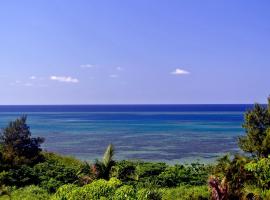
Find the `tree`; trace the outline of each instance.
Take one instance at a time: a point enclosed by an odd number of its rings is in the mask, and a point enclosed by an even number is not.
[[[107,148],[104,154],[103,159],[102,161],[98,161],[97,159],[96,163],[92,166],[92,171],[94,175],[95,173],[96,178],[100,178],[109,179],[110,172],[115,163],[112,158],[113,158],[114,154],[114,147],[111,143]]]
[[[255,104],[254,108],[246,113],[245,116],[245,121],[243,125],[245,129],[247,135],[239,137],[238,143],[240,148],[244,151],[250,153],[255,156],[260,157],[267,157],[270,153],[270,96],[268,99],[268,105],[267,107],[263,105]]]
[[[26,124],[27,116],[24,115],[14,121],[10,122],[8,126],[0,132],[0,141],[2,148],[2,155],[4,162],[14,167],[20,165],[25,164],[29,164],[29,165],[33,164],[37,162],[42,158],[40,154],[41,150],[40,146],[44,141],[44,139],[39,137],[35,138],[31,137],[30,127]]]

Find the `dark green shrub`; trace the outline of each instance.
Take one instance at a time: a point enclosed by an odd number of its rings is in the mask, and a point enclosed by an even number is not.
[[[27,116],[23,116],[14,121],[10,122],[6,128],[1,131],[0,136],[1,150],[2,154],[1,156],[5,163],[6,163],[12,167],[16,167],[24,164],[31,165],[35,164],[41,161],[42,157],[40,153],[41,151],[40,145],[44,142],[44,139],[39,137],[35,138],[31,136],[30,127],[26,124]]]
[[[111,173],[111,177],[115,177],[120,180],[124,182],[126,182],[131,181],[135,179],[135,174],[136,164],[135,162],[123,160],[123,161],[116,162],[115,166],[113,166]]]
[[[207,179],[210,173],[210,169],[209,166],[206,166],[202,164],[197,163],[193,163],[190,165],[177,165],[169,167],[166,168],[158,177],[158,184],[163,187],[175,187],[181,185],[205,185],[207,181]]]
[[[6,185],[21,187],[23,187],[27,185],[36,184],[38,183],[37,178],[37,177],[34,172],[33,168],[26,165],[22,165],[21,167],[15,169],[11,169],[8,171],[2,171],[0,174],[0,183]]]
[[[62,162],[67,160],[62,157],[58,156],[57,156],[50,154],[45,157],[45,162],[35,165],[34,168],[35,173],[38,178],[39,184],[50,192],[54,192],[62,185],[70,183],[74,183],[78,181],[78,177],[77,174],[78,172],[79,166]]]

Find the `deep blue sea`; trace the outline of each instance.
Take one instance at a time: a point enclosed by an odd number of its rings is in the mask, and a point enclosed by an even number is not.
[[[198,160],[202,162],[210,162],[214,160],[219,156],[227,152],[238,152],[237,143],[237,137],[244,133],[242,126],[245,111],[253,107],[250,105],[77,105],[71,106],[0,106],[0,127],[4,128],[9,121],[13,120],[23,114],[27,114],[28,118],[28,123],[31,127],[32,135],[44,137],[46,140],[42,147],[47,150],[56,152],[66,155],[71,155],[83,160],[93,160],[97,158],[101,158],[105,149],[108,144],[113,143],[116,149],[116,159],[136,159],[152,161],[161,161],[169,163],[188,162]]]

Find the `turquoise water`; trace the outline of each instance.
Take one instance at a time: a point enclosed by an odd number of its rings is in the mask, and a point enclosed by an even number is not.
[[[66,155],[72,155],[83,160],[92,160],[102,157],[104,150],[109,143],[113,143],[116,148],[116,159],[137,159],[155,161],[163,161],[168,163],[187,162],[198,160],[205,162],[212,161],[222,154],[229,152],[234,153],[240,151],[237,147],[237,137],[245,132],[242,127],[244,112],[252,106],[248,105],[159,105],[151,106],[147,105],[127,106],[119,106],[0,106],[0,127],[5,127],[9,121],[14,119],[22,114],[28,114],[28,123],[34,136],[41,136],[46,139],[43,148],[49,151],[53,151]]]

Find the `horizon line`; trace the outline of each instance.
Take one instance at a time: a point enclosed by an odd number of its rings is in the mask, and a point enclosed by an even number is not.
[[[182,105],[253,105],[257,103],[255,103],[128,103],[118,104],[120,103],[114,104],[104,104],[100,103],[102,104],[0,104],[0,106],[159,106]],[[264,105],[268,105],[265,103],[258,103],[259,104]]]

